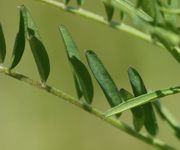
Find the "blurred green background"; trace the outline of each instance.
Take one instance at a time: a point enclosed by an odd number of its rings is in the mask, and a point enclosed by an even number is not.
[[[18,30],[19,16],[17,6],[23,4],[29,9],[35,21],[39,28],[43,40],[47,47],[51,63],[51,74],[49,78],[48,83],[76,97],[71,71],[67,59],[63,43],[58,30],[58,25],[63,24],[67,26],[81,51],[82,57],[85,62],[84,49],[91,49],[95,51],[103,61],[106,66],[119,87],[123,87],[131,90],[127,75],[127,70],[128,66],[133,66],[139,71],[149,89],[158,89],[178,85],[180,72],[179,65],[171,55],[165,50],[154,46],[126,33],[114,30],[91,20],[86,19],[79,16],[70,14],[59,9],[33,0],[0,0],[0,22],[2,23],[6,39],[8,53],[5,65],[9,64],[15,36]],[[0,75],[0,91],[1,95],[0,102],[0,149],[5,150],[63,150],[61,149],[70,150],[115,150],[124,149],[131,150],[140,149],[153,150],[154,148],[130,136],[125,133],[114,128],[100,120],[64,101],[33,87],[3,75]],[[16,70],[36,80],[40,80],[37,71],[28,43],[25,52],[21,62],[15,70]],[[180,143],[174,136],[171,129],[158,118],[160,129],[159,137],[170,144],[179,147]],[[166,105],[178,120],[179,118],[179,110],[180,104],[179,99],[179,95],[174,95],[163,99],[162,103]],[[94,106],[104,111],[109,107],[101,90],[94,79],[95,91]],[[104,15],[103,5],[95,0],[88,0],[84,7],[100,14]],[[123,114],[122,119],[131,125],[131,114],[127,112]]]

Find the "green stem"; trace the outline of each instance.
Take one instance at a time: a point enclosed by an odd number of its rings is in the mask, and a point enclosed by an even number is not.
[[[0,73],[2,73],[9,76],[21,81],[22,81],[32,86],[36,87],[49,93],[53,95],[63,99],[65,101],[70,103],[91,114],[113,126],[119,129],[140,140],[144,141],[144,142],[157,148],[163,150],[178,150],[166,144],[162,141],[156,138],[150,136],[144,133],[139,133],[137,132],[129,126],[121,121],[120,121],[113,117],[105,117],[104,113],[83,102],[78,100],[71,96],[65,93],[60,90],[45,84],[40,82],[36,81],[33,80],[28,77],[13,71],[9,70],[6,68],[2,66],[0,68]]]
[[[150,34],[146,34],[139,30],[131,26],[127,25],[123,23],[119,24],[119,23],[114,21],[110,21],[110,22],[102,16],[95,14],[91,12],[78,7],[78,8],[67,6],[62,3],[55,0],[39,0],[37,1],[43,2],[50,5],[55,6],[59,8],[67,11],[74,14],[77,14],[86,18],[88,18],[109,26],[120,31],[123,31],[137,37],[157,46],[164,47],[163,43],[158,42],[157,40],[155,43],[151,37],[151,34],[157,34],[156,33],[156,28],[160,28],[152,25],[148,22],[153,20],[152,19],[152,18],[141,10],[136,10],[132,4],[126,1],[114,0],[110,1],[112,5],[116,8],[120,10],[122,10],[129,15],[132,19],[132,20],[136,20],[136,24],[134,24],[138,27],[141,27],[141,29],[146,30],[150,33]],[[166,29],[162,28],[163,32],[161,33],[163,36],[162,38],[166,40],[167,41],[173,42],[174,38],[177,39],[178,39],[178,43],[175,43],[179,45],[179,40],[180,42],[179,35]],[[166,48],[177,61],[180,62],[179,59],[180,56],[179,51],[179,47],[178,49],[176,44],[175,46],[174,43],[169,43],[174,45],[171,46],[173,47],[177,47],[172,50],[170,52],[170,50]],[[169,36],[169,34],[173,35],[174,36]],[[103,1],[107,1],[105,0],[100,0]],[[168,40],[167,38],[168,36]]]
[[[163,7],[162,7],[159,9],[163,12],[171,14],[175,14],[179,15],[180,13],[180,9],[172,9],[171,7],[171,9]]]
[[[180,93],[180,86],[176,86],[178,87],[173,87],[165,89],[159,90],[152,92],[142,95],[133,98],[124,103],[118,105],[108,110],[106,114],[107,117],[110,116],[120,113],[129,109],[131,109],[138,106],[145,104],[149,102],[153,102],[152,101],[166,96],[171,95],[178,93]]]
[[[125,12],[130,16],[133,18],[137,16],[144,20],[144,21],[149,22],[153,21],[153,18],[147,14],[143,11],[135,8],[134,4],[129,1],[123,0],[111,0],[110,2],[112,6],[114,6],[116,8]],[[104,2],[108,0],[100,0]]]
[[[140,31],[135,28],[134,28],[123,23],[119,24],[118,22],[112,21],[110,22],[102,16],[95,14],[89,11],[85,10],[81,8],[77,8],[64,5],[62,2],[60,2],[53,0],[36,0],[42,2],[43,2],[50,5],[57,7],[68,12],[82,16],[98,22],[102,24],[107,25],[117,30],[126,32],[139,38],[150,43],[156,44],[157,45],[163,47],[162,44],[158,43],[154,43],[152,39],[151,40],[151,36]]]

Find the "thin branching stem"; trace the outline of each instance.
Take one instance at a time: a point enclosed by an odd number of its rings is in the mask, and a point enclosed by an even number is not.
[[[94,108],[86,103],[82,102],[58,89],[51,86],[45,84],[41,82],[35,81],[32,79],[22,74],[18,73],[14,71],[9,70],[6,68],[2,66],[0,68],[0,73],[4,74],[11,77],[24,82],[27,84],[45,91],[64,100],[64,101],[68,102],[85,111],[88,112],[93,115],[100,119],[117,128],[140,140],[144,141],[144,142],[157,148],[163,150],[178,150],[166,144],[162,141],[154,137],[152,137],[144,133],[139,133],[137,132],[129,126],[121,121],[113,117],[105,117],[104,113]]]
[[[163,7],[162,7],[159,9],[163,12],[171,14],[175,14],[180,15],[180,9],[171,9]]]
[[[79,15],[84,17],[98,22],[105,25],[109,26],[114,29],[121,31],[123,31],[127,33],[137,37],[141,39],[150,43],[152,43],[161,47],[163,47],[163,45],[158,42],[155,43],[152,39],[150,35],[144,33],[131,26],[127,25],[123,23],[119,23],[115,21],[111,21],[109,22],[106,18],[102,16],[89,11],[82,8],[77,7],[67,6],[61,2],[59,2],[55,0],[35,0],[37,1],[45,3],[59,8],[60,9],[64,10],[71,13]]]

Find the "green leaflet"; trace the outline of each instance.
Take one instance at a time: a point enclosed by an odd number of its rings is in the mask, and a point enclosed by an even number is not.
[[[19,7],[21,12],[23,16],[25,29],[25,33],[28,40],[29,33],[28,35],[28,29],[32,30],[34,32],[34,36],[36,36],[39,40],[41,38],[37,27],[32,18],[30,13],[27,8],[23,5],[22,5]]]
[[[26,35],[30,45],[31,49],[32,52],[38,69],[38,71],[40,75],[42,81],[45,82],[47,79],[49,75],[50,71],[50,67],[49,58],[46,50],[45,47],[42,42],[39,34],[38,29],[33,20],[29,12],[26,7],[22,5],[21,7],[20,5],[20,10],[22,14],[24,19],[25,31]]]
[[[129,101],[128,100],[133,98],[134,96],[129,92],[123,88],[122,87],[119,91],[120,97],[122,98],[123,102]]]
[[[134,68],[130,67],[128,69],[128,74],[129,78],[133,91],[134,95],[137,96],[147,93],[147,91],[145,87],[142,79],[139,74]]]
[[[63,38],[64,43],[66,47],[66,50],[69,61],[73,56],[75,57],[81,61],[79,51],[76,45],[76,44],[71,36],[69,32],[65,26],[61,25],[59,28],[61,34]],[[72,73],[73,71],[73,76],[75,85],[78,98],[79,100],[82,97],[83,93],[82,88],[80,83],[79,78],[75,70],[75,68],[73,68]],[[73,67],[71,61],[70,62],[72,67]]]
[[[67,5],[70,1],[71,0],[64,0],[64,3]]]
[[[136,7],[137,8],[141,7],[141,6],[143,2],[143,0],[137,0]]]
[[[141,106],[137,107],[137,109],[142,109],[143,107],[142,115],[141,113],[142,117],[144,113],[145,121],[144,119],[144,124],[147,130],[150,134],[154,136],[155,135],[157,134],[158,128],[158,127],[154,111],[151,103],[146,103],[148,104],[145,104]],[[135,96],[136,97],[147,93],[147,91],[144,84],[142,79],[139,74],[134,68],[130,67],[128,70],[128,73],[130,81],[133,91],[133,92]]]
[[[156,0],[139,0],[138,3],[138,7],[141,7],[143,11],[144,11],[153,18],[154,18],[158,17],[156,15],[157,11],[156,13],[156,7],[157,3],[156,5]]]
[[[69,32],[66,28],[65,26],[61,25],[59,28],[63,38],[65,46],[66,46],[66,50],[68,58],[73,68],[73,70],[74,80],[78,97],[79,99],[83,95],[87,103],[92,103],[93,95],[93,86],[90,75],[89,75],[88,71],[85,66],[82,62],[80,58],[79,50],[78,49]]]
[[[109,116],[110,116],[121,113],[122,112],[135,107],[139,106],[143,104],[145,104],[154,100],[160,98],[170,95],[177,93],[180,93],[180,86],[176,86],[178,87],[173,87],[161,90],[153,91],[155,92],[150,92],[146,94],[144,94],[140,96],[133,98],[129,100],[125,103],[120,104],[117,106],[108,110],[106,113],[107,118]]]
[[[2,64],[4,62],[6,54],[6,46],[5,39],[2,27],[1,22],[0,25],[0,64]]]
[[[141,128],[144,124],[144,116],[142,112],[143,112],[143,111],[142,107],[138,107],[136,108],[137,107],[133,108],[132,107],[131,111],[133,115],[133,124],[136,131],[140,131]],[[123,100],[125,102],[134,97],[131,93],[124,89],[120,89],[119,93]]]
[[[168,123],[170,127],[174,130],[176,136],[180,139],[180,126],[176,121],[168,110],[161,104],[159,100],[157,100],[153,102],[154,105],[158,113],[162,119]]]
[[[104,5],[107,16],[108,21],[111,21],[113,17],[114,11],[114,7],[107,2],[109,1],[107,1],[103,3]]]
[[[145,116],[145,125],[146,129],[149,133],[150,134],[153,136],[155,136],[157,133],[159,129],[155,114],[155,111],[154,113],[153,107],[151,103],[148,103],[143,105]]]
[[[84,97],[87,103],[90,104],[92,103],[93,97],[93,86],[92,82],[91,77],[87,69],[83,63],[78,59],[74,56],[70,58],[71,63],[72,63],[74,69],[75,69],[77,76],[78,74],[79,79],[83,92]]]
[[[79,78],[76,74],[75,69],[73,69],[73,77],[76,91],[78,99],[80,99],[83,95],[83,93],[82,88],[80,83]],[[72,66],[72,64],[70,65]],[[72,67],[72,68],[73,68],[74,67]]]
[[[86,57],[89,65],[95,77],[103,91],[111,107],[113,107],[121,103],[122,101],[122,99],[121,99],[117,88],[114,82],[104,66],[101,61],[93,51],[89,50],[87,50],[86,53]]]
[[[22,11],[20,11],[20,19],[19,26],[19,30],[16,36],[15,42],[12,55],[12,62],[10,66],[10,69],[12,69],[17,66],[20,61],[22,57],[25,47],[25,30],[24,21],[22,13]]]
[[[153,18],[154,22],[155,23],[157,24],[160,20],[161,15],[160,12],[159,7],[157,1],[158,0],[138,0],[137,3],[137,7],[143,8],[142,9],[143,11],[147,13],[147,14]]]
[[[66,47],[66,51],[68,56],[68,58],[70,58],[74,56],[78,59],[80,60],[80,55],[79,50],[71,35],[68,30],[64,25],[60,25],[59,28],[60,32],[62,36]]]
[[[34,58],[38,68],[39,73],[43,82],[45,82],[47,79],[49,75],[50,71],[50,66],[49,62],[48,55],[44,46],[40,40],[35,36],[34,35],[32,31],[30,29],[29,32],[29,42]]]
[[[120,11],[120,19],[121,23],[125,20],[126,16],[126,14],[122,11]]]
[[[77,4],[80,6],[84,4],[85,0],[77,0]]]

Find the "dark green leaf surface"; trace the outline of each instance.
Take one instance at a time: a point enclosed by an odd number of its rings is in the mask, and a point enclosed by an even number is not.
[[[114,7],[107,2],[104,2],[104,5],[107,16],[108,21],[111,21],[113,17],[114,11]]]
[[[153,108],[152,104],[150,103],[145,104],[143,105],[145,116],[145,125],[146,129],[149,133],[150,134],[153,136],[155,136],[157,133],[159,129],[158,126],[157,122]]]
[[[142,80],[142,79],[139,74],[134,68],[130,67],[129,66],[128,73],[129,78],[133,91],[134,95],[137,96],[147,93],[147,91]]]
[[[138,5],[138,6],[142,8],[143,12],[144,11],[149,15],[154,18],[156,17],[156,9],[157,5],[156,7],[157,3],[156,5],[156,0],[139,0]]]
[[[6,46],[5,39],[2,27],[1,22],[0,25],[0,63],[1,65],[4,61],[6,54]]]
[[[83,92],[83,94],[87,103],[90,104],[92,103],[93,97],[93,86],[90,74],[89,73],[84,64],[78,59],[74,56],[70,58],[70,60],[76,72],[76,73],[78,76]]]
[[[142,107],[137,107],[139,108],[132,108],[131,111],[133,115],[133,124],[136,131],[140,131],[141,128],[144,124],[144,119],[145,119],[143,114],[142,111],[143,111]],[[125,102],[134,97],[131,93],[124,89],[120,89],[119,93],[123,100]]]
[[[71,0],[64,0],[64,3],[67,5],[70,1]]]
[[[61,34],[63,38],[64,43],[66,47],[66,50],[69,61],[72,57],[76,57],[79,60],[81,61],[79,51],[76,45],[76,44],[73,39],[68,30],[65,26],[61,25],[59,28]],[[79,78],[76,72],[74,66],[73,68],[73,76],[75,84],[77,94],[79,99],[82,97],[83,93],[82,88],[80,83]],[[72,64],[70,60],[71,65],[72,67]]]
[[[77,0],[77,4],[80,6],[84,4],[85,0]]]
[[[25,31],[27,37],[28,39],[29,30],[28,32],[29,28],[32,32],[33,31],[34,36],[35,36],[39,39],[40,39],[40,35],[37,27],[33,20],[33,18],[32,18],[30,13],[27,8],[23,5],[21,5],[20,8],[20,10],[23,16],[24,21]]]
[[[144,90],[145,87],[141,86],[141,83],[139,83],[139,77],[136,78],[135,74],[134,76],[134,71],[133,71],[129,68],[128,72],[129,78],[133,91],[133,92],[136,98],[136,96],[138,96],[140,92],[138,92]],[[137,116],[136,113],[133,115],[136,115],[135,119],[136,117],[137,119],[136,124],[134,124],[134,126],[136,130],[136,131],[140,131],[140,130],[143,126],[144,125],[145,117],[144,110],[142,106],[138,106],[140,107],[135,107],[134,109],[137,113]],[[139,124],[138,122],[139,120]]]
[[[29,31],[29,42],[34,58],[38,68],[39,73],[41,77],[42,81],[46,81],[49,75],[50,71],[50,66],[49,62],[48,55],[44,46],[40,40]]]
[[[38,29],[33,20],[29,12],[26,7],[22,5],[21,7],[20,5],[20,10],[22,14],[24,19],[25,31],[27,38],[29,41],[30,46],[38,69],[38,71],[40,75],[42,81],[45,82],[47,79],[49,75],[50,71],[50,67],[49,58],[46,50],[45,47],[42,42],[39,34]]]
[[[22,57],[25,47],[25,31],[24,20],[21,10],[20,12],[20,18],[19,27],[19,31],[16,36],[15,42],[13,50],[12,58],[12,62],[10,66],[10,69],[12,69],[17,66],[20,61]]]
[[[155,135],[157,134],[158,128],[157,122],[156,120],[154,111],[151,103],[148,103],[143,105],[138,108],[137,106],[137,110],[138,109],[142,109],[143,106],[143,110],[142,113],[144,113],[145,121],[144,119],[144,124],[147,130],[150,134],[154,136]],[[135,96],[136,97],[147,93],[147,91],[144,84],[142,79],[139,74],[135,69],[130,67],[128,70],[128,73],[130,81],[133,91],[133,92]]]
[[[113,107],[121,103],[122,101],[119,95],[118,89],[117,88],[114,82],[106,69],[101,61],[93,51],[89,50],[87,51],[86,52],[86,57],[89,65],[95,77],[103,91],[111,107]]]
[[[125,102],[134,97],[130,92],[125,89],[121,88],[119,91],[120,97],[122,98],[123,102]]]
[[[137,0],[136,7],[137,8],[141,7],[141,6],[143,2],[142,1],[144,0]]]
[[[72,64],[71,64],[73,72],[73,77],[75,86],[78,99],[80,99],[83,95],[83,91],[80,83],[79,78],[75,71],[75,69],[74,69]]]
[[[121,23],[125,20],[126,16],[126,14],[122,11],[120,11],[120,17]]]
[[[65,26],[61,25],[60,27],[59,25],[59,29],[62,36],[65,44],[68,57],[69,58],[73,57],[74,56],[78,59],[80,60],[80,57],[79,50],[71,35],[68,30]]]
[[[157,0],[138,0],[137,4],[137,8],[138,7],[142,8],[143,11],[147,13],[147,14],[153,18],[155,24],[159,23],[161,20],[161,16],[162,18],[161,13],[159,9],[159,6]]]
[[[74,41],[66,27],[61,25],[60,28],[59,28],[63,38],[66,48],[68,58],[73,68],[73,72],[74,80],[78,97],[79,99],[83,94],[85,99],[89,105],[92,101],[93,95],[93,86],[90,75],[89,75],[88,71],[85,66],[81,61],[79,51]]]

